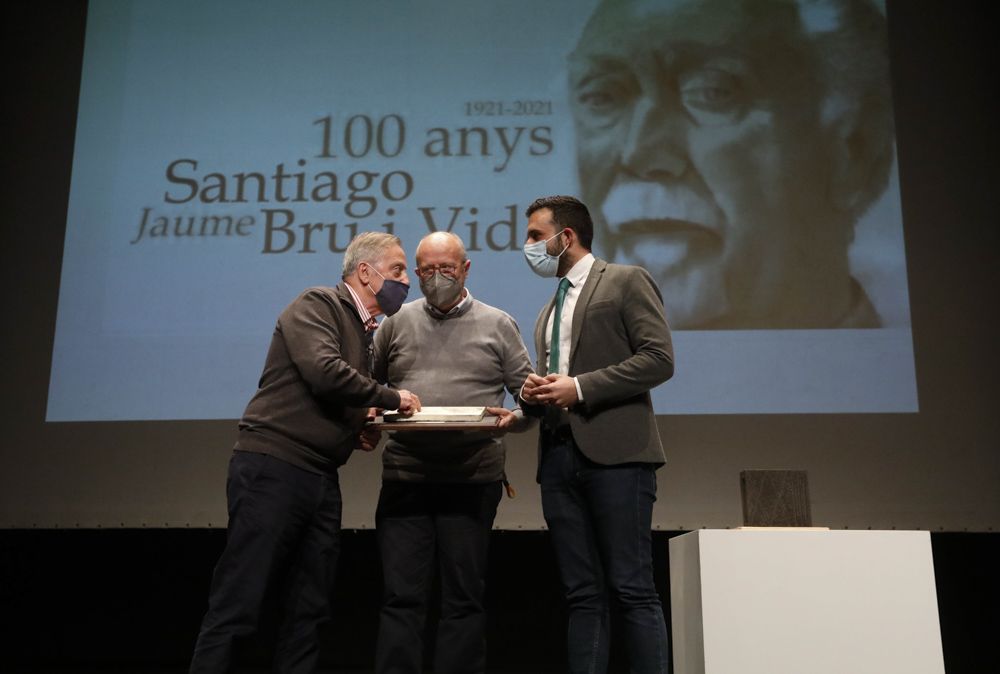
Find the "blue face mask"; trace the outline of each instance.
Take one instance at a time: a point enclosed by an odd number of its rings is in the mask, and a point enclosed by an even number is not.
[[[548,239],[532,243],[524,243],[523,250],[527,262],[533,271],[537,274],[543,277],[554,277],[557,273],[559,259],[569,246],[564,246],[563,250],[557,255],[553,256],[548,253],[547,248],[548,242],[560,235],[565,229],[565,228]]]
[[[387,279],[373,267],[369,265],[374,272],[384,279],[384,283],[378,292],[373,292],[381,310],[386,316],[390,316],[398,312],[405,301],[408,294],[409,285],[392,279]]]

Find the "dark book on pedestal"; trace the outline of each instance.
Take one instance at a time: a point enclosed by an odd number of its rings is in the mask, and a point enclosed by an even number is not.
[[[788,470],[744,470],[740,474],[744,527],[811,527],[811,515],[806,471]]]

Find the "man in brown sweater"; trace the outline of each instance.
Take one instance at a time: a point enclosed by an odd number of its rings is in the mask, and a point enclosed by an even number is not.
[[[405,255],[397,236],[369,231],[356,237],[345,252],[342,283],[334,288],[316,287],[306,290],[279,315],[258,387],[242,418],[227,481],[229,521],[226,547],[214,571],[208,609],[203,621],[190,669],[191,673],[229,672],[236,640],[256,633],[265,596],[276,595],[281,604],[274,672],[315,672],[319,653],[319,628],[330,616],[329,600],[339,549],[341,501],[337,470],[356,448],[371,449],[374,438],[361,433],[369,407],[395,408],[405,413],[420,410],[420,400],[411,392],[384,387],[371,378],[371,336],[377,315],[396,313],[405,298],[409,287]]]

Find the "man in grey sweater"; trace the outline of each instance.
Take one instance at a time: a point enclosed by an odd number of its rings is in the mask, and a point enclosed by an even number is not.
[[[485,578],[489,536],[501,496],[505,454],[502,440],[494,432],[399,432],[388,440],[383,455],[383,483],[376,514],[376,526],[384,573],[384,594],[377,640],[376,673],[423,672],[424,626],[428,596],[435,570],[440,573],[441,605],[435,651],[434,672],[482,672],[485,667]],[[375,377],[394,387],[420,391],[423,405],[486,406],[501,429],[524,430],[529,423],[518,410],[503,409],[505,388],[516,401],[518,389],[533,369],[516,323],[508,314],[474,299],[465,286],[471,264],[459,236],[438,231],[423,238],[416,251],[416,270],[425,299],[412,302],[382,323],[375,336]]]

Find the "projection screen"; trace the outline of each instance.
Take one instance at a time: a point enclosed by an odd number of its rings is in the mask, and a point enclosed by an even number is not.
[[[933,483],[942,447],[926,431],[942,419],[918,387],[904,229],[903,206],[890,66],[890,16],[878,2],[565,2],[294,3],[91,2],[88,8],[57,302],[42,423],[29,441],[71,461],[58,470],[22,454],[17,460],[44,487],[29,494],[23,482],[4,490],[8,526],[219,526],[226,522],[222,485],[237,418],[253,393],[277,314],[305,287],[337,283],[345,247],[359,231],[388,231],[400,236],[409,256],[426,233],[446,229],[462,237],[472,261],[469,288],[477,298],[511,313],[526,338],[555,285],[530,273],[521,254],[527,205],[538,195],[576,194],[596,216],[595,254],[611,261],[645,266],[660,285],[676,350],[677,375],[652,393],[669,462],[660,474],[657,529],[739,525],[738,471],[750,468],[808,469],[817,519],[827,526],[985,527],[998,520],[995,493],[972,490],[973,504],[957,513],[923,497],[950,490]],[[534,479],[534,433],[508,436],[508,470],[521,495],[500,507],[498,527],[542,527]],[[345,527],[370,527],[379,480],[378,454],[355,456],[345,469]],[[65,493],[77,463],[94,479]],[[971,429],[970,452],[983,452],[983,425]]]

